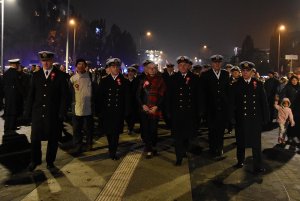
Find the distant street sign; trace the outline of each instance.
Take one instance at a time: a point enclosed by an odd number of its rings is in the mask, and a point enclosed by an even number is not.
[[[288,60],[298,60],[298,55],[285,55],[285,59]]]

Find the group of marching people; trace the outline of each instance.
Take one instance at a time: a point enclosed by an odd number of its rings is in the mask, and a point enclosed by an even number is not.
[[[278,111],[278,121],[281,129],[280,142],[284,141],[284,135],[287,124],[285,119],[290,119],[291,127],[299,127],[299,116],[294,114],[294,121],[287,103],[287,94],[294,93],[293,101],[298,101],[300,94],[291,92],[286,87],[282,87],[280,91],[285,91],[285,95],[275,96],[276,99],[271,100],[265,90],[268,80],[264,83],[257,78],[253,63],[248,61],[241,62],[239,67],[228,65],[223,69],[223,56],[214,54],[211,58],[211,66],[201,69],[201,65],[192,67],[193,63],[188,56],[180,56],[176,59],[178,71],[174,72],[174,64],[167,64],[165,72],[160,73],[155,62],[146,59],[143,63],[144,71],[138,75],[138,65],[133,65],[127,68],[127,74],[123,75],[120,68],[121,60],[117,58],[111,58],[106,61],[105,74],[95,81],[95,76],[89,71],[86,59],[76,59],[76,73],[70,77],[60,70],[53,66],[55,53],[43,50],[39,55],[42,66],[40,70],[32,74],[31,82],[26,100],[26,104],[23,115],[32,122],[31,137],[31,162],[28,168],[32,172],[41,162],[41,141],[48,141],[46,158],[47,168],[53,169],[64,120],[69,107],[71,107],[73,132],[73,154],[79,154],[84,150],[83,132],[86,136],[87,150],[92,150],[93,140],[94,116],[98,117],[98,123],[102,127],[101,131],[106,135],[109,147],[109,157],[113,160],[119,160],[117,152],[119,140],[119,135],[123,132],[124,122],[127,123],[128,133],[132,135],[135,123],[140,122],[141,137],[145,145],[144,152],[145,158],[149,159],[158,154],[157,145],[157,133],[159,120],[163,118],[170,129],[174,140],[176,159],[175,165],[180,167],[189,150],[190,143],[195,137],[199,123],[199,119],[205,119],[209,130],[209,150],[214,158],[219,159],[223,158],[223,140],[225,129],[230,133],[234,125],[237,143],[237,160],[236,168],[243,167],[245,159],[245,148],[252,147],[253,159],[253,167],[255,172],[264,172],[261,154],[261,134],[263,126],[271,122],[270,109]],[[20,61],[11,60],[11,68],[2,76],[5,80],[11,70],[15,74],[14,81],[9,82],[5,81],[4,86],[11,89],[22,90],[18,85],[18,77],[13,66]],[[10,123],[14,114],[10,115],[9,111],[5,110],[5,121]],[[281,105],[277,105],[279,100]],[[13,126],[10,130],[14,130]]]

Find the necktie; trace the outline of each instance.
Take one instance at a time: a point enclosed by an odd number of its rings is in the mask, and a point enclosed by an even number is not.
[[[48,71],[47,69],[45,73],[46,75],[47,78],[49,72]]]

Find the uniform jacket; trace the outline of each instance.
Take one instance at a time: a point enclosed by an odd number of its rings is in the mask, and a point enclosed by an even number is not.
[[[50,138],[59,138],[61,134],[60,132],[61,122],[62,122],[67,110],[67,97],[68,87],[67,82],[63,73],[55,68],[49,73],[47,80],[42,69],[34,73],[32,77],[30,91],[29,91],[27,104],[26,113],[28,117],[31,115],[32,123],[31,139],[47,140]]]
[[[248,85],[242,77],[237,82],[232,85],[232,89],[230,91],[230,117],[235,119],[236,124],[236,128],[237,142],[245,141],[246,146],[254,146],[260,144],[261,140],[261,136],[262,126],[269,122],[269,108],[266,95],[263,84],[253,77]]]
[[[139,112],[137,105],[138,107],[137,98],[136,100],[136,95],[139,83],[139,82],[138,78],[135,77],[132,81],[128,80],[129,89],[131,105],[131,115],[138,116],[138,110]]]
[[[269,119],[268,113],[269,113],[267,100],[266,95],[264,88],[263,83],[254,78],[252,78],[249,84],[245,82],[243,78],[240,78],[237,82],[233,84],[232,89],[230,93],[231,118],[234,113],[233,117],[236,119],[237,123],[241,121],[246,121],[249,119],[256,119],[259,123],[263,125],[268,123]]]
[[[173,133],[177,134],[177,131],[184,127],[186,135],[190,135],[194,134],[196,127],[196,119],[200,116],[199,105],[199,77],[198,77],[189,71],[184,78],[180,72],[174,74],[170,81],[170,87],[167,92],[167,100],[168,98],[167,104],[168,112],[171,118],[172,124]]]
[[[129,115],[130,111],[130,97],[128,85],[128,81],[123,75],[119,74],[114,81],[113,76],[109,75],[103,79],[100,83],[99,89],[97,93],[97,99],[96,103],[97,107],[97,111],[104,120],[104,131],[111,133],[121,133],[123,130],[123,126],[124,118]]]
[[[216,115],[220,115],[224,116],[225,121],[228,117],[228,98],[229,78],[229,74],[226,70],[221,70],[220,78],[218,79],[211,68],[209,70],[203,73],[202,74],[200,78],[201,99],[202,101],[201,102],[202,112],[208,116],[208,121],[212,120],[214,119]]]

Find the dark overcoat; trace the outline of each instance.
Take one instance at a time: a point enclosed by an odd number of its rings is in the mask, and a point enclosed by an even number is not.
[[[128,85],[128,80],[123,77],[120,73],[114,81],[113,76],[109,75],[103,79],[100,83],[99,89],[97,95],[97,103],[96,101],[98,113],[100,114],[103,119],[104,132],[107,134],[119,134],[123,132],[124,118],[129,115],[130,111],[130,95]]]
[[[3,78],[3,84],[5,103],[4,114],[8,116],[13,115],[13,116],[17,116],[21,115],[23,111],[22,112],[23,106],[22,108],[23,101],[22,103],[23,98],[22,93],[25,89],[22,88],[21,75],[17,70],[16,68],[10,68],[4,73]]]
[[[132,117],[136,120],[139,119],[139,112],[138,103],[136,99],[136,94],[138,89],[139,83],[139,82],[138,78],[135,78],[131,81],[128,80],[128,85],[130,97],[131,105],[130,104],[131,109],[130,109]]]
[[[179,72],[171,76],[170,83],[167,93],[167,98],[168,102],[167,107],[171,118],[172,126],[172,133],[175,137],[180,138],[188,138],[195,134],[197,123],[197,118],[200,114],[199,113],[199,79],[197,76],[190,72],[189,71],[185,77]],[[177,136],[183,134],[185,136]]]
[[[26,111],[27,115],[31,115],[32,122],[31,133],[31,138],[34,140],[40,140],[59,139],[61,136],[61,131],[60,127],[67,110],[67,102],[68,86],[67,82],[63,73],[55,68],[53,69],[46,80],[46,78],[42,69],[34,73],[32,77],[31,84],[28,96],[27,106]]]
[[[269,119],[269,110],[266,93],[264,89],[263,83],[254,78],[253,77],[248,85],[243,78],[241,78],[232,85],[232,89],[230,91],[230,108],[231,114],[230,116],[234,118],[236,122],[236,131],[237,143],[245,144],[246,147],[254,147],[256,145],[261,143],[261,136],[262,126],[268,123]]]

